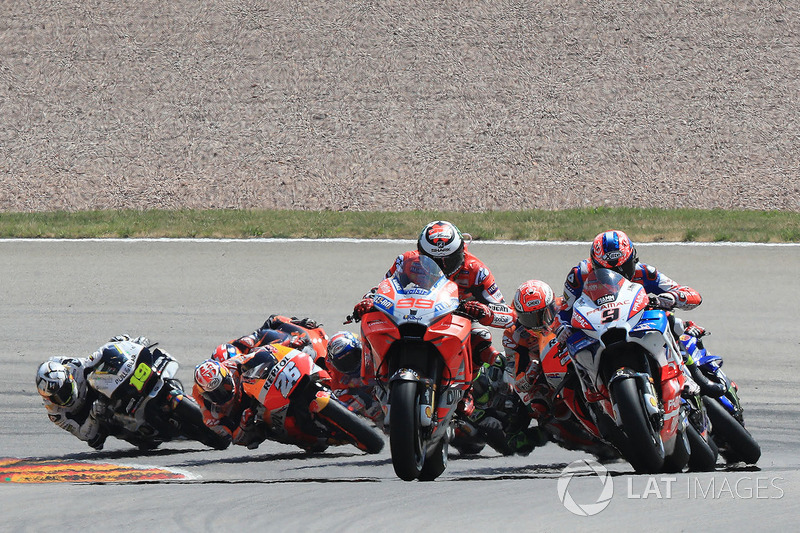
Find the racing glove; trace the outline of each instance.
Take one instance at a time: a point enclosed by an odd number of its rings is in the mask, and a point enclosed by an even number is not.
[[[322,325],[317,323],[317,322],[307,317],[300,319],[296,317],[292,317],[291,323],[307,329],[315,329]]]
[[[481,325],[488,326],[492,323],[493,317],[493,312],[487,305],[477,301],[468,301],[463,304],[463,310],[465,314],[478,321]]]
[[[299,350],[303,348],[307,341],[298,335],[292,335],[279,344],[289,347]]]
[[[677,303],[677,299],[674,294],[667,292],[660,294],[655,296],[651,298],[650,303],[660,309],[669,310],[673,309]]]
[[[360,302],[356,304],[353,310],[352,318],[357,321],[360,320],[363,315],[373,310],[374,308],[374,302],[372,298],[363,298]]]
[[[91,407],[90,414],[93,418],[99,421],[106,420],[111,417],[112,413],[109,408],[107,402],[103,399],[98,399],[93,402]]]
[[[691,336],[698,338],[702,337],[706,334],[706,330],[692,321],[684,321],[684,333]]]
[[[555,331],[556,336],[556,340],[559,344],[564,345],[569,337],[572,335],[572,328],[566,324],[561,324]]]

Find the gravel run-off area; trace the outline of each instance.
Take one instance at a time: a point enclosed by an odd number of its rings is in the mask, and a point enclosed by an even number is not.
[[[560,1],[272,0],[153,1],[34,0],[0,2],[0,212],[137,208],[227,208],[357,210],[446,210],[469,211],[566,208],[589,206],[677,207],[800,211],[800,3],[771,0],[736,0],[627,2],[619,0]]]

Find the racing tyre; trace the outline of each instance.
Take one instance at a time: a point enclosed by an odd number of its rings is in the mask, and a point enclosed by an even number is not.
[[[672,453],[665,457],[662,471],[670,473],[680,473],[690,460],[690,454],[692,453],[691,442],[688,436],[688,424],[687,429],[676,433],[676,440],[674,449]]]
[[[331,397],[326,406],[317,414],[348,436],[350,441],[358,448],[370,454],[377,454],[384,448],[384,441],[383,436],[374,429],[363,419],[349,410],[337,400]]]
[[[712,435],[720,448],[727,449],[730,453],[722,452],[728,462],[742,461],[748,464],[755,464],[760,459],[761,453],[760,445],[755,440],[745,427],[741,424],[716,400],[703,397],[703,402],[712,425]]]
[[[617,406],[622,423],[622,427],[628,439],[628,452],[625,457],[631,464],[637,473],[658,473],[664,464],[665,456],[659,433],[655,431],[645,414],[641,396],[635,378],[625,378],[615,382],[611,391],[612,396]]]
[[[439,441],[431,453],[427,454],[421,471],[419,477],[419,481],[433,481],[443,473],[447,466],[448,454],[448,441],[447,436],[443,436]]]
[[[425,460],[425,451],[419,421],[419,401],[416,381],[395,381],[392,386],[390,398],[390,416],[389,439],[393,466],[396,474],[401,480],[410,481],[416,479],[420,476]]]
[[[690,424],[687,427],[687,435],[691,448],[691,453],[688,464],[689,470],[694,472],[699,471],[714,471],[718,455],[716,447],[707,442],[694,426]]]

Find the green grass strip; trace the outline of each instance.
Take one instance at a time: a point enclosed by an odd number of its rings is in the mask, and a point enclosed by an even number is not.
[[[478,240],[590,241],[598,232],[613,228],[625,231],[637,242],[756,242],[761,243],[800,242],[800,213],[744,210],[737,211],[719,210],[612,208],[590,208],[556,211],[497,211],[474,213],[439,212],[356,212],[269,210],[143,210],[18,213],[0,213],[0,238],[335,238],[339,237],[387,239],[391,238],[414,239],[425,224],[438,219],[449,220]]]

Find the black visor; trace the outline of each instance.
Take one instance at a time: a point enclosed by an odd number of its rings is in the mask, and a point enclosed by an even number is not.
[[[73,397],[73,383],[71,379],[67,379],[63,384],[57,391],[50,395],[50,400],[55,404],[63,406],[68,404],[72,401]]]
[[[222,380],[222,381],[218,387],[211,391],[204,391],[203,396],[211,402],[215,404],[225,404],[233,398],[234,392],[234,383],[229,373]]]
[[[552,304],[542,309],[530,312],[518,312],[518,321],[525,327],[532,330],[541,330],[547,328],[553,321],[555,314],[554,306]]]
[[[450,277],[460,269],[464,263],[464,256],[463,249],[460,249],[449,256],[445,257],[433,257],[434,261],[439,265],[446,277]]]

